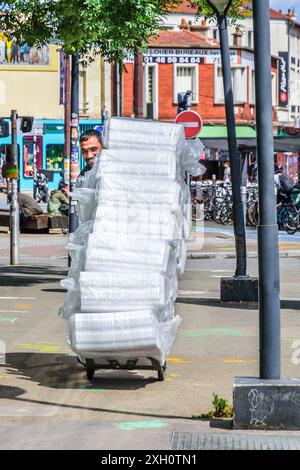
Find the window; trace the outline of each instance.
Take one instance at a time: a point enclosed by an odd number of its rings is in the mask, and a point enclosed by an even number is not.
[[[250,76],[250,104],[254,105],[255,103],[255,70],[251,69],[249,70]]]
[[[272,105],[275,106],[277,105],[277,87],[276,74],[274,73],[272,73]]]
[[[249,48],[252,48],[253,47],[252,43],[253,33],[252,31],[248,31],[248,36],[247,34],[248,38],[248,44],[247,44]]]
[[[218,40],[219,40],[219,33],[218,29],[213,29],[213,39]]]
[[[144,64],[144,101],[143,105],[144,107],[143,111],[146,118],[151,119],[158,119],[158,64]]]
[[[198,103],[198,64],[192,65],[174,64],[174,102],[177,103],[178,101],[178,93],[183,92],[190,90],[192,91],[192,100],[191,100],[194,104]]]
[[[46,169],[48,170],[57,171],[64,170],[64,145],[62,144],[48,144],[46,147]]]
[[[242,104],[247,102],[247,71],[246,67],[239,66],[235,67],[233,66],[231,70],[234,100],[234,104]],[[220,65],[216,65],[215,70],[215,104],[224,104],[223,78],[222,73],[222,68]]]
[[[42,136],[36,136],[36,142],[34,143],[33,136],[25,136],[23,139],[23,173],[24,177],[28,178],[33,176],[34,166],[35,161],[37,171],[43,167],[42,156]]]

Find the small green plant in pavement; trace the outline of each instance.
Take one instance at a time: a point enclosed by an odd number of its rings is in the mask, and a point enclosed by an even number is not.
[[[232,418],[233,416],[233,406],[227,403],[229,401],[213,393],[213,397],[212,404],[214,408],[207,413],[206,413],[199,415],[193,416],[194,419],[202,419],[223,418]]]

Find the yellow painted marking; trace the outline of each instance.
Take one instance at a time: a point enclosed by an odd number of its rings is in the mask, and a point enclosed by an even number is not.
[[[17,309],[18,308],[21,308],[27,310],[29,310],[32,306],[32,304],[16,304]]]
[[[192,361],[189,361],[183,360],[179,358],[167,358],[167,362],[177,363],[179,364],[192,363]]]
[[[299,341],[300,341],[300,338],[293,338],[295,339],[291,338],[287,340],[290,342]]]
[[[255,360],[224,360],[224,363],[234,363],[232,364],[237,363],[256,363],[259,361]]]
[[[38,351],[39,352],[44,353],[49,352],[68,351],[62,346],[60,345],[40,344],[23,343],[18,345],[21,349]]]
[[[300,246],[298,245],[281,245],[278,247],[282,248],[286,248],[284,249],[291,248],[298,248],[299,250]]]
[[[174,381],[175,378],[178,377],[178,374],[168,374],[166,378],[165,377],[165,381]]]
[[[4,375],[0,375],[0,379],[5,378],[10,376],[6,374],[5,374]]]

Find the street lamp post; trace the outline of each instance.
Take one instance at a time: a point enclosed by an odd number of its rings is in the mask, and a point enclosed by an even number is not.
[[[260,379],[280,379],[280,300],[279,289],[280,285],[279,274],[278,229],[276,218],[276,205],[274,193],[274,152],[272,106],[271,63],[269,0],[261,0],[253,3],[254,34],[255,48],[256,100],[257,138],[257,150],[259,193],[259,223],[257,231],[258,235],[259,283],[260,344]]]
[[[241,197],[240,182],[241,176],[236,134],[232,82],[231,73],[230,54],[227,25],[227,13],[231,5],[233,0],[205,0],[211,6],[215,13],[217,18],[219,30],[222,62],[223,80],[228,138],[228,144],[231,172],[232,191],[233,199],[233,217],[235,238],[236,254],[236,267],[235,278],[243,278],[247,277],[246,270],[247,270],[246,261],[246,239],[242,199]]]

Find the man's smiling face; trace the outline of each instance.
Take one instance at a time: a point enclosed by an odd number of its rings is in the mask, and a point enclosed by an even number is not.
[[[101,144],[95,136],[92,136],[86,140],[81,142],[80,145],[83,158],[87,164],[91,167],[93,166],[95,159],[102,149],[102,145]]]

